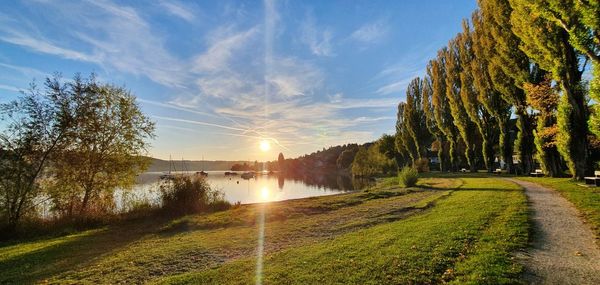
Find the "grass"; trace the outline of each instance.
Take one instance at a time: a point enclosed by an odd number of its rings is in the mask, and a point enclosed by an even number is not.
[[[15,244],[0,245],[0,283],[16,284],[46,282],[60,284],[126,283],[200,284],[253,284],[257,238],[257,216],[263,210],[265,214],[265,249],[264,284],[397,283],[515,283],[521,268],[511,260],[511,251],[526,246],[527,238],[526,202],[522,191],[514,184],[489,178],[446,178],[424,178],[414,188],[399,188],[397,178],[382,179],[376,186],[361,192],[265,204],[247,205],[219,213],[187,216],[176,220],[146,220],[92,230],[57,238],[46,238]]]
[[[560,193],[578,209],[588,223],[589,223],[597,238],[600,238],[600,188],[596,187],[592,187],[582,186],[583,182],[579,181],[574,181],[569,178],[555,178],[545,177],[541,178],[529,177],[518,177],[518,179],[524,180],[537,183],[556,190]]]

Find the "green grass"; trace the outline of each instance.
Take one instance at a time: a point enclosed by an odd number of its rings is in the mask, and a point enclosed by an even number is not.
[[[521,190],[513,184],[488,178],[466,178],[462,189],[439,201],[430,211],[401,220],[355,231],[327,241],[289,249],[265,256],[263,277],[265,284],[374,284],[387,283],[392,284],[453,282],[458,283],[488,284],[517,283],[521,267],[512,261],[510,251],[526,246],[528,233],[526,201]],[[255,258],[249,256],[213,269],[166,278],[162,283],[169,284],[251,284],[254,279]]]
[[[583,182],[579,181],[574,181],[569,178],[555,178],[545,177],[541,178],[529,177],[518,177],[518,179],[534,182],[556,190],[564,197],[572,203],[581,213],[585,219],[590,225],[594,232],[597,238],[600,238],[600,187],[592,187],[582,186]]]
[[[512,261],[510,252],[527,244],[526,202],[522,191],[514,184],[489,178],[423,178],[416,187],[406,189],[399,187],[397,178],[383,179],[376,186],[360,192],[266,204],[246,205],[227,211],[204,215],[193,215],[174,220],[145,220],[125,223],[62,237],[44,238],[21,243],[0,245],[0,284],[21,284],[45,282],[59,284],[135,283],[246,284],[253,283],[257,240],[257,215],[265,210],[265,251],[264,278],[265,284],[353,283],[358,284],[391,283],[438,283],[444,281],[459,283],[512,283],[516,281],[521,268]]]

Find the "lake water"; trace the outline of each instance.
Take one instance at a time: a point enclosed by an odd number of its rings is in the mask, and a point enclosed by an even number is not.
[[[213,189],[217,189],[223,192],[226,200],[232,203],[239,202],[243,204],[278,201],[336,194],[360,189],[366,185],[364,181],[354,180],[348,177],[340,176],[324,176],[289,177],[285,178],[274,175],[261,175],[248,180],[242,179],[239,175],[233,176],[226,176],[223,171],[208,171],[207,181]],[[136,201],[147,201],[153,204],[160,204],[160,192],[159,188],[161,172],[147,172],[138,176],[136,185],[132,191],[116,192],[115,199],[117,208],[121,211],[127,210],[125,205],[130,205]],[[189,175],[194,172],[183,173]]]

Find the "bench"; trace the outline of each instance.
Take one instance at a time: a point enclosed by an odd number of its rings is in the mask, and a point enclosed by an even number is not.
[[[496,170],[492,173],[497,174],[498,174],[498,175],[502,173],[502,171],[499,167],[498,169],[494,169]]]
[[[544,175],[541,169],[536,169],[535,172],[531,172],[530,175],[530,176],[535,177],[543,177]]]
[[[594,176],[592,177],[584,177],[584,178],[586,185],[589,185],[600,186],[600,171],[594,171]]]

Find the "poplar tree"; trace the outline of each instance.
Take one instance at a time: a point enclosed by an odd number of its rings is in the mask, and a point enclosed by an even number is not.
[[[455,38],[449,41],[448,48],[444,54],[445,58],[446,80],[446,94],[450,107],[451,113],[460,135],[465,145],[465,156],[471,172],[476,171],[476,163],[475,159],[476,149],[476,128],[474,124],[470,119],[462,103],[462,100],[460,95],[462,86],[460,75],[463,69],[461,65],[459,49],[459,40],[462,35],[460,34]]]
[[[427,148],[430,143],[431,134],[427,128],[425,115],[423,109],[422,101],[423,95],[423,81],[418,77],[412,80],[407,87],[406,98],[406,107],[404,111],[405,119],[405,126],[406,130],[412,139],[413,148],[412,151],[413,164],[417,159],[425,159],[427,152]]]
[[[512,10],[508,0],[486,0],[479,2],[485,30],[490,33],[490,37],[494,41],[487,41],[487,47],[490,52],[488,56],[488,70],[495,89],[500,92],[504,100],[514,107],[514,111],[517,117],[516,125],[519,131],[515,143],[515,147],[519,155],[522,171],[526,173],[533,171],[533,157],[535,149],[533,135],[533,121],[527,110],[527,104],[523,84],[527,82],[536,83],[541,80],[539,70],[534,68],[530,58],[520,49],[521,39],[512,32],[510,17]],[[512,165],[512,158],[507,163]]]
[[[478,93],[478,101],[493,118],[497,126],[494,132],[498,134],[494,143],[498,143],[502,157],[506,164],[508,173],[511,173],[513,148],[510,137],[510,127],[511,105],[502,99],[501,93],[496,90],[488,71],[489,67],[489,59],[493,53],[494,40],[489,32],[486,28],[480,11],[476,10],[472,16],[473,29],[472,36],[472,46],[474,55],[474,59],[471,63],[471,69],[473,77],[473,83]]]
[[[496,123],[494,118],[479,100],[478,85],[474,83],[476,74],[479,70],[477,67],[477,60],[473,48],[472,32],[466,19],[463,23],[463,30],[458,39],[460,60],[462,67],[460,74],[461,85],[460,94],[461,100],[466,112],[471,120],[477,128],[482,140],[482,148],[475,147],[476,155],[480,150],[483,155],[486,168],[490,173],[493,169],[493,164],[495,155],[494,150],[494,145],[496,145],[498,137]],[[474,144],[476,147],[478,144]]]
[[[451,114],[449,99],[446,96],[446,81],[445,60],[444,55],[447,49],[444,47],[439,51],[436,59],[430,60],[427,66],[427,73],[431,81],[432,92],[431,97],[431,103],[433,110],[434,119],[438,128],[443,135],[440,143],[442,148],[446,149],[448,158],[440,161],[441,165],[441,170],[445,171],[449,170],[456,171],[459,162],[458,149],[458,142],[459,136]],[[445,162],[449,160],[450,164],[446,166]]]
[[[527,0],[509,0],[513,9],[511,16],[512,31],[521,39],[520,48],[536,62],[542,68],[551,72],[554,80],[561,86],[562,94],[558,107],[558,126],[559,130],[557,142],[558,149],[567,162],[573,178],[582,179],[585,175],[588,159],[588,141],[587,137],[588,131],[588,113],[585,92],[582,82],[582,76],[585,66],[580,64],[582,54],[578,52],[569,40],[569,34],[554,21],[549,20],[536,10],[534,4]]]
[[[412,158],[407,143],[409,143],[409,136],[405,126],[404,119],[405,117],[404,112],[406,105],[405,101],[398,104],[397,119],[396,126],[395,143],[396,149],[399,154],[404,162],[411,160],[412,163]]]
[[[436,121],[434,112],[434,108],[432,104],[432,98],[433,94],[431,78],[425,77],[423,81],[423,96],[422,102],[425,122],[428,130],[432,136],[434,140],[431,146],[432,150],[435,149],[437,153],[440,171],[444,171],[447,161],[447,155],[446,150],[444,147],[444,136],[438,126]]]

